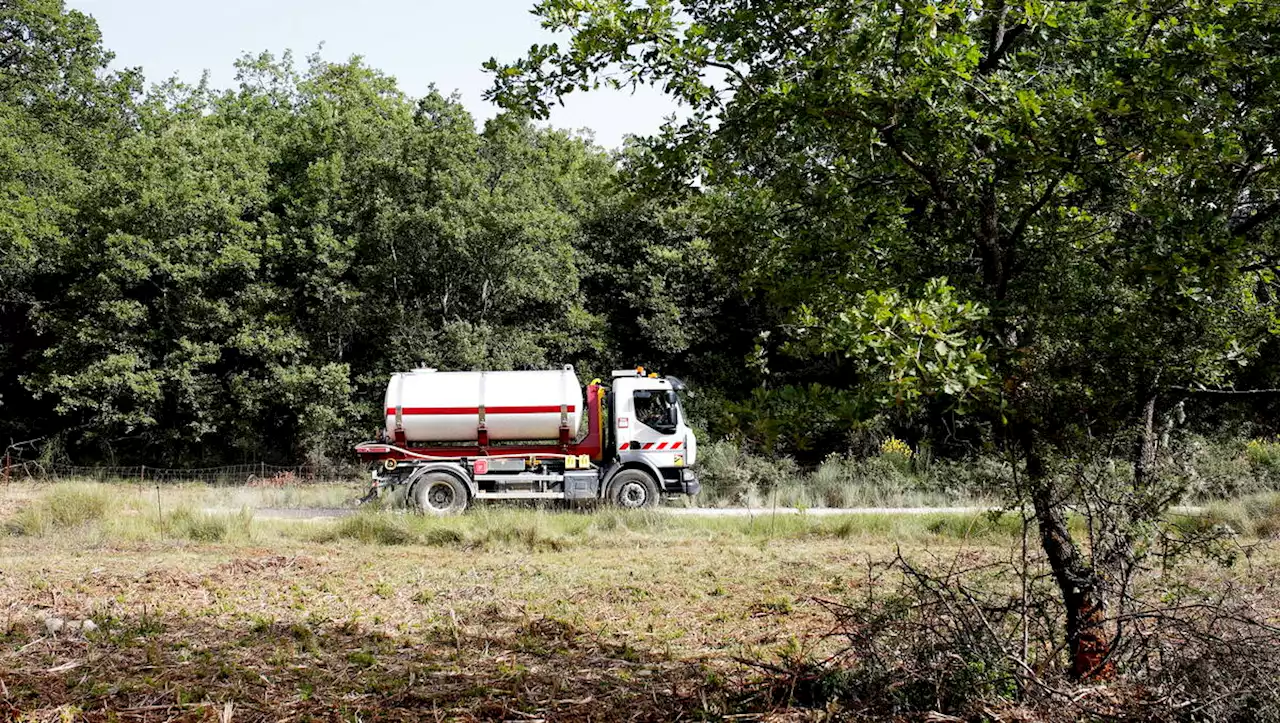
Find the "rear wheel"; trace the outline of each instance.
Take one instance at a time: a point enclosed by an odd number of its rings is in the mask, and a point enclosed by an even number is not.
[[[441,472],[427,473],[414,485],[411,497],[414,507],[421,512],[434,515],[446,515],[462,513],[468,505],[468,493],[462,482],[452,475]]]
[[[657,506],[659,494],[656,482],[645,472],[638,470],[625,470],[616,475],[610,486],[608,500],[611,504],[626,509],[639,509]]]

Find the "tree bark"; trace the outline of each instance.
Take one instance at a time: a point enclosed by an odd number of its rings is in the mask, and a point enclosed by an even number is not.
[[[1024,439],[1028,480],[1042,544],[1063,600],[1066,614],[1066,633],[1071,662],[1070,676],[1077,680],[1097,680],[1111,678],[1115,668],[1109,660],[1112,639],[1106,623],[1106,601],[1103,580],[1087,562],[1072,538],[1066,514],[1055,483],[1047,471],[1044,460],[1032,433]]]
[[[1140,435],[1135,451],[1134,465],[1135,481],[1135,489],[1140,492],[1148,486],[1154,473],[1158,448],[1158,438],[1155,425],[1157,394],[1153,391],[1148,391],[1143,397],[1143,403],[1140,422]]]

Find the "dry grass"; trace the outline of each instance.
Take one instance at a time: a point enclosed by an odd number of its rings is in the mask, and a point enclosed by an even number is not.
[[[884,551],[830,539],[763,545],[675,539],[640,544],[621,534],[612,544],[532,551],[525,542],[485,548],[276,541],[269,547],[245,543],[113,543],[89,550],[65,547],[59,537],[10,538],[1,557],[0,593],[5,615],[0,663],[9,707],[24,716],[45,721],[63,714],[101,718],[108,711],[150,719],[213,719],[229,702],[243,721],[311,715],[344,720],[450,718],[664,719],[758,710],[762,703],[740,698],[748,672],[732,662],[733,657],[766,658],[828,622],[808,597],[844,593],[861,559]],[[38,619],[40,613],[95,620],[101,629],[89,635],[48,636]]]
[[[498,508],[442,520],[395,513],[367,514],[322,523],[257,520],[249,507],[225,516],[200,513],[198,489],[189,498],[141,493],[108,494],[101,514],[71,515],[62,509],[97,509],[83,499],[117,490],[93,487],[53,489],[25,490],[0,521],[11,530],[0,543],[0,716],[28,720],[659,720],[737,716],[778,720],[811,720],[824,712],[792,707],[772,696],[759,668],[736,661],[778,661],[820,651],[833,620],[818,600],[858,599],[865,594],[867,564],[896,554],[977,560],[1007,556],[1017,525],[983,516],[695,518],[605,511],[587,514]],[[41,617],[95,620],[95,632],[49,634]],[[14,525],[36,507],[57,525]]]
[[[495,508],[444,521],[394,513],[371,513],[325,523],[254,520],[251,510],[223,516],[192,512],[191,499],[163,495],[159,512],[151,496],[88,486],[32,490],[8,519],[21,519],[37,506],[46,517],[85,497],[105,499],[103,511],[56,526],[15,527],[1,540],[0,707],[24,719],[216,719],[230,709],[236,721],[319,716],[326,719],[665,719],[770,711],[768,699],[747,693],[757,672],[734,659],[771,659],[830,622],[812,597],[850,594],[864,560],[890,554],[884,532],[893,529],[892,518],[852,520],[793,517],[773,520],[676,518],[661,514],[577,513]],[[962,545],[950,531],[930,532],[931,520],[902,520],[913,546]],[[96,621],[99,631],[49,635],[40,619],[44,615]]]

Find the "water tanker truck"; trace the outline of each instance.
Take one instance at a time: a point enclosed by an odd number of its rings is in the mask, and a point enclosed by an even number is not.
[[[385,428],[377,440],[357,445],[355,451],[372,469],[372,486],[367,499],[397,491],[411,507],[430,514],[454,514],[481,500],[533,500],[602,501],[626,508],[654,507],[662,496],[695,495],[700,487],[695,471],[697,443],[680,404],[684,385],[677,378],[646,374],[643,368],[613,371],[610,390],[598,378],[585,387],[585,397],[572,365],[559,370],[442,372],[424,367],[391,376],[385,396]]]

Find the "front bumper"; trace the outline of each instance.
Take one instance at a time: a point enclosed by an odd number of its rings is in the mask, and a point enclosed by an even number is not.
[[[680,471],[681,486],[685,494],[691,496],[699,493],[701,486],[695,469],[685,468]]]

